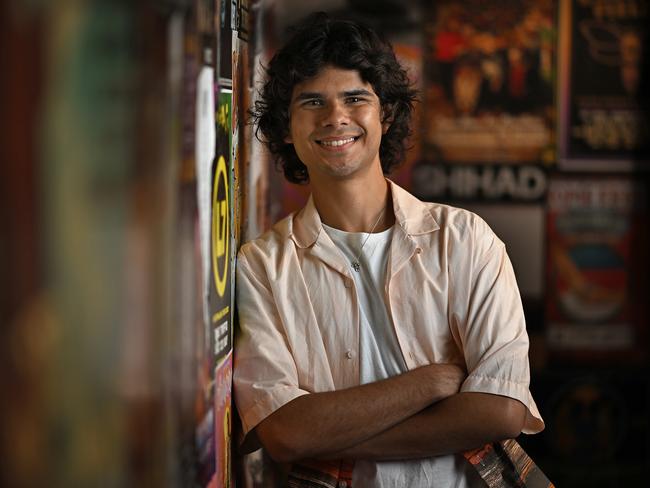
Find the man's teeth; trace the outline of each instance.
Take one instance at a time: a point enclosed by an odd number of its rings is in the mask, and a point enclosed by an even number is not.
[[[319,142],[323,145],[328,146],[341,146],[348,143],[352,142],[355,140],[352,136],[351,138],[339,140],[327,141],[323,141]]]

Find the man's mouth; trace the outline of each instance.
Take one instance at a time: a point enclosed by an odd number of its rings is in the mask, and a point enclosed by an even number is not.
[[[351,136],[351,137],[335,139],[321,140],[315,140],[320,145],[328,147],[338,147],[355,141],[361,136]]]

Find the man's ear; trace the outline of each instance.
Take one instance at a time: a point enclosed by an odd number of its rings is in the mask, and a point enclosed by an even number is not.
[[[392,124],[394,118],[393,115],[391,106],[382,107],[381,116],[382,134],[386,134],[388,130]]]
[[[288,144],[293,144],[293,141],[291,137],[290,133],[284,137],[284,142]]]

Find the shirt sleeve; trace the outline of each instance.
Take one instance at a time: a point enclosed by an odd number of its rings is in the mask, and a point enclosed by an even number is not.
[[[527,407],[528,412],[523,432],[531,434],[543,430],[544,423],[529,390],[530,375],[528,355],[529,342],[526,330],[523,309],[513,269],[503,244],[482,220],[478,219],[471,241],[474,245],[469,258],[471,262],[467,292],[466,315],[460,319],[459,332],[468,371],[468,376],[460,388],[464,392],[482,392],[505,396],[518,400]]]
[[[234,397],[242,423],[244,438],[243,444],[248,444],[247,436],[262,420],[281,407],[299,396],[310,393],[299,388],[297,371],[275,303],[270,285],[265,273],[253,272],[244,253],[240,251],[237,266],[237,302],[239,325],[234,345]]]

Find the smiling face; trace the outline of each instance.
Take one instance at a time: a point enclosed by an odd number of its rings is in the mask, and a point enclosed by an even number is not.
[[[372,169],[381,171],[379,150],[382,134],[387,127],[382,126],[380,101],[370,84],[363,81],[357,71],[325,66],[314,77],[297,84],[294,88],[290,105],[290,132],[285,141],[294,145],[297,155],[307,168],[312,183],[322,180],[340,179],[352,176],[370,173]]]

